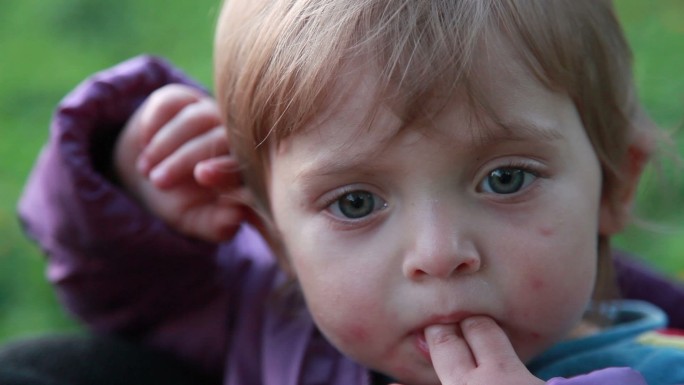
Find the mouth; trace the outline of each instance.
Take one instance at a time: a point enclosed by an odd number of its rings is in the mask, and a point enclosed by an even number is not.
[[[476,314],[466,312],[456,312],[445,315],[439,315],[429,318],[410,333],[414,341],[416,348],[423,357],[429,362],[431,362],[429,350],[429,346],[425,337],[425,329],[432,325],[453,325],[456,329],[456,333],[460,333],[459,325],[461,321]]]
[[[418,351],[427,361],[431,363],[431,357],[429,351],[429,347],[425,338],[424,329],[419,332],[414,332],[414,338],[415,344]]]

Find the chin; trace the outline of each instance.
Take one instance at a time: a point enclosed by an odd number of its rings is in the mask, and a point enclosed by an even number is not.
[[[431,364],[412,366],[406,365],[401,365],[393,370],[385,368],[385,370],[379,369],[376,371],[383,373],[400,384],[405,385],[442,385]]]

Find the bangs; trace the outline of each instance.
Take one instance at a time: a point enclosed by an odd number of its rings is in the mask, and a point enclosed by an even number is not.
[[[219,19],[215,42],[215,86],[219,105],[236,155],[244,167],[245,180],[257,194],[263,205],[267,206],[266,181],[269,149],[302,130],[325,110],[333,109],[346,95],[353,95],[353,86],[345,83],[354,70],[377,74],[375,92],[366,120],[368,129],[372,128],[373,112],[386,105],[407,125],[417,119],[428,119],[446,105],[455,92],[464,92],[468,103],[485,116],[496,121],[486,103],[488,97],[476,83],[477,64],[492,35],[502,36],[534,76],[550,90],[567,93],[573,101],[603,167],[607,185],[619,178],[617,167],[630,137],[631,123],[638,112],[638,103],[634,94],[631,71],[631,55],[609,0],[541,0],[537,1],[493,0],[286,0],[230,0],[224,6]]]
[[[271,140],[277,143],[304,128],[314,116],[340,100],[339,90],[345,90],[345,73],[358,70],[359,62],[377,76],[377,89],[374,107],[384,104],[401,107],[394,108],[401,118],[410,120],[423,113],[427,102],[435,95],[447,95],[454,91],[467,76],[474,52],[491,14],[490,1],[376,1],[361,0],[353,2],[333,1],[265,2],[251,10],[261,21],[245,28],[235,28],[233,33],[222,33],[217,50],[225,54],[217,55],[217,87],[220,104],[230,125],[241,127],[241,131],[251,136],[243,138],[255,147]],[[224,25],[234,23],[227,20],[246,17],[226,10]],[[225,45],[238,47],[226,49]],[[353,69],[346,63],[354,63]]]

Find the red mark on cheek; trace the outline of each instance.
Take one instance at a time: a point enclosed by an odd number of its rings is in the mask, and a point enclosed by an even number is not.
[[[363,344],[369,341],[369,332],[363,325],[355,324],[350,326],[342,333],[342,337],[345,343],[351,345]]]
[[[530,282],[531,287],[533,291],[539,291],[543,290],[546,285],[544,281],[542,279],[538,278],[532,278]]]
[[[538,230],[540,234],[541,235],[545,237],[549,237],[553,235],[554,233],[554,231],[552,227],[548,226],[541,226]]]

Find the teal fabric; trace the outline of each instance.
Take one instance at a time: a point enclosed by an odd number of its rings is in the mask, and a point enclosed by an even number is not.
[[[630,367],[641,373],[649,385],[663,385],[684,384],[684,348],[673,346],[658,346],[638,341],[639,337],[646,333],[667,327],[667,316],[658,308],[645,302],[637,301],[618,301],[611,304],[614,314],[615,324],[599,333],[586,337],[562,342],[552,347],[528,365],[529,370],[540,378],[546,380],[558,376],[567,378],[609,367]]]

